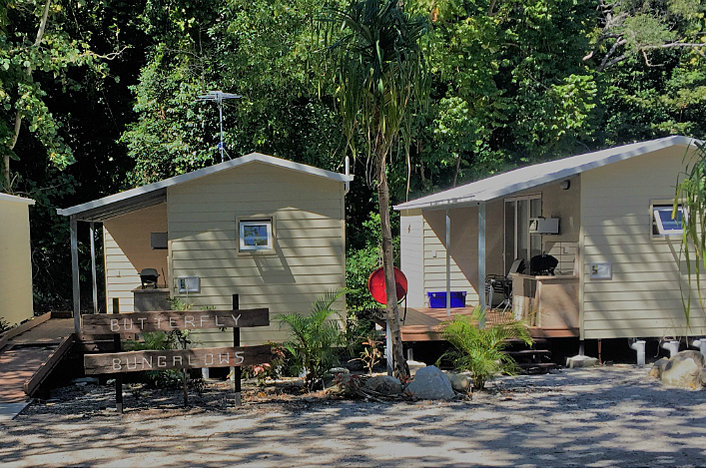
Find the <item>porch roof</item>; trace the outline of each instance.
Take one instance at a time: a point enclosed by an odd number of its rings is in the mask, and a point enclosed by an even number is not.
[[[58,215],[69,216],[82,221],[95,221],[99,222],[137,209],[146,207],[166,201],[167,188],[179,184],[191,181],[206,176],[254,162],[258,162],[307,174],[342,182],[350,182],[354,177],[275,157],[258,153],[250,153],[250,154],[204,168],[147,185],[128,190],[63,209],[57,209]]]
[[[438,209],[459,206],[475,205],[576,175],[588,170],[600,167],[673,146],[688,146],[692,144],[701,144],[701,141],[683,136],[672,136],[654,140],[630,144],[520,168],[457,187],[439,192],[394,206],[395,210],[420,209]]]

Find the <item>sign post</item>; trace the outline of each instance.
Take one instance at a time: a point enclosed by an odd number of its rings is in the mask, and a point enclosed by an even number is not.
[[[269,308],[242,310],[238,309],[238,295],[233,295],[233,310],[181,311],[158,311],[122,314],[118,312],[117,299],[114,299],[114,315],[91,314],[83,316],[83,334],[113,334],[115,339],[115,352],[109,353],[88,354],[84,356],[85,374],[116,374],[116,406],[119,412],[123,411],[122,380],[122,373],[174,369],[184,370],[193,368],[234,367],[234,391],[237,405],[241,404],[241,366],[245,366],[263,363],[271,360],[271,347],[267,345],[250,346],[244,347],[240,346],[240,327],[269,326]],[[224,347],[180,350],[146,350],[125,352],[121,350],[120,336],[159,331],[165,332],[179,330],[233,327],[234,347]]]

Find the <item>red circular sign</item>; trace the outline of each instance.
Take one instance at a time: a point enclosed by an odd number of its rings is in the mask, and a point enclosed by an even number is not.
[[[382,267],[372,272],[368,280],[368,288],[375,301],[382,304],[386,304],[387,298],[385,286],[384,270]],[[408,287],[408,283],[406,277],[402,271],[395,267],[394,270],[397,298],[399,302],[405,297]]]

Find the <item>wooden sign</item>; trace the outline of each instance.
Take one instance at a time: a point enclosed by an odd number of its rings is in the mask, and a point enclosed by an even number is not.
[[[101,374],[106,374],[173,369],[210,368],[215,367],[235,367],[252,365],[270,361],[272,357],[270,345],[259,345],[247,347],[226,347],[179,350],[148,350],[103,354],[88,354],[84,356],[84,366],[86,375]]]
[[[264,308],[244,310],[215,310],[193,311],[157,311],[137,313],[111,314],[92,314],[82,315],[83,322],[82,333],[87,334],[117,334],[124,335],[144,332],[203,329],[262,326],[269,326],[269,308]]]

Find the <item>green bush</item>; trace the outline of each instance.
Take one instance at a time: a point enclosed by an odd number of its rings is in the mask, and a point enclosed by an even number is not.
[[[311,313],[307,315],[296,313],[285,314],[280,316],[281,324],[290,326],[292,336],[283,345],[292,355],[298,371],[304,370],[306,374],[306,384],[309,390],[322,381],[325,372],[338,362],[337,348],[341,346],[343,341],[343,335],[336,321],[328,318],[337,312],[332,308],[335,301],[343,295],[345,291],[341,291],[329,293],[317,299],[313,304]]]
[[[471,371],[472,377],[473,389],[480,390],[484,389],[487,380],[499,373],[513,374],[518,370],[515,361],[503,351],[507,344],[507,339],[515,338],[523,340],[528,346],[533,343],[526,326],[522,322],[514,321],[504,324],[498,324],[482,329],[478,327],[478,322],[483,321],[485,317],[485,311],[479,306],[474,309],[472,316],[457,316],[445,325],[443,331],[444,338],[451,343],[454,349],[445,353],[441,358],[450,358],[455,368],[460,371]]]

